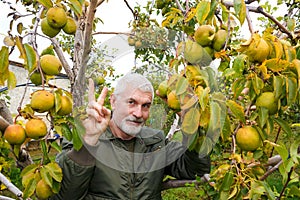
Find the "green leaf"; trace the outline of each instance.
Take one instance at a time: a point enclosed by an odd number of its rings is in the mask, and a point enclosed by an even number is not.
[[[279,167],[279,171],[282,176],[282,180],[281,178],[282,183],[285,183],[286,182],[288,178],[288,174],[294,165],[293,161],[291,160],[293,159],[288,159],[284,161],[283,162]]]
[[[82,146],[83,144],[80,136],[78,132],[76,127],[73,127],[72,132],[73,142],[74,148],[75,150],[79,150]]]
[[[210,87],[211,92],[217,91],[218,89],[218,84],[220,83],[217,83],[217,79],[215,75],[215,71],[210,67],[207,67],[203,70],[201,70],[201,74],[205,75],[206,78],[204,79],[206,84]],[[204,72],[205,70],[205,74]]]
[[[176,83],[176,95],[180,95],[186,92],[187,89],[189,84],[186,78],[182,77],[179,77],[177,82]]]
[[[9,90],[11,90],[15,88],[17,83],[17,81],[15,75],[12,71],[9,71],[8,79],[7,82],[7,86]]]
[[[252,85],[254,90],[257,95],[260,93],[261,89],[263,89],[264,85],[264,84],[263,80],[259,77],[258,78],[257,74],[253,74],[254,77],[253,78],[251,81],[252,81]]]
[[[72,133],[68,124],[64,123],[63,122],[60,126],[61,130],[61,132],[64,138],[65,137],[68,141],[72,141],[73,138]]]
[[[266,65],[268,69],[274,72],[279,72],[286,69],[290,64],[290,62],[289,61],[275,58],[267,60],[266,60],[264,64]]]
[[[269,118],[269,110],[267,108],[263,107],[259,107],[258,113],[259,119],[259,124],[261,128],[263,128]]]
[[[27,185],[27,187],[23,190],[23,194],[22,198],[25,199],[26,199],[32,196],[33,195],[36,188],[37,182],[35,179],[31,179]]]
[[[234,97],[234,99],[237,99],[238,98],[245,87],[246,80],[243,76],[242,78],[237,79],[233,82],[232,86],[232,90]]]
[[[0,51],[0,85],[4,85],[5,80],[8,78],[8,74],[9,60],[9,51],[7,47],[3,46],[2,47]]]
[[[274,146],[274,148],[280,156],[281,157],[283,162],[287,160],[289,156],[289,153],[287,149],[284,144],[278,144]]]
[[[297,82],[296,78],[292,77],[287,77],[286,88],[287,86],[287,104],[288,106],[295,102],[297,97]]]
[[[60,190],[61,186],[60,182],[58,182],[54,180],[53,181],[52,186],[51,190],[52,188],[53,193],[57,194]]]
[[[22,177],[26,175],[27,174],[32,173],[36,170],[38,170],[36,169],[40,166],[39,165],[38,163],[33,163],[35,164],[31,164],[25,167],[22,171],[20,175]]]
[[[229,108],[234,116],[238,119],[244,124],[246,123],[245,115],[244,111],[244,107],[240,105],[236,102],[232,100],[228,100],[227,99],[226,104]]]
[[[274,118],[274,120],[282,129],[288,136],[289,137],[293,136],[292,135],[292,131],[290,126],[287,121],[284,120],[280,118]]]
[[[68,4],[72,11],[74,11],[74,12],[77,16],[81,16],[82,14],[82,3],[80,1],[76,0],[69,0],[69,4]]]
[[[43,164],[48,164],[46,163],[50,162],[50,158],[49,158],[47,145],[45,141],[46,140],[40,140],[41,149],[43,154]]]
[[[36,69],[37,64],[36,59],[36,55],[35,51],[32,46],[26,43],[27,44],[24,44],[25,53],[26,53],[25,67],[30,73]]]
[[[17,31],[21,36],[23,29],[23,23],[18,23],[17,27]]]
[[[37,0],[38,2],[44,6],[44,7],[49,8],[53,7],[53,5],[52,0]]]
[[[221,132],[221,137],[223,141],[225,141],[229,139],[231,135],[232,130],[231,129],[231,123],[229,117],[230,116],[226,116],[223,128]]]
[[[244,22],[246,17],[246,5],[244,0],[234,0],[234,8],[236,15],[239,19],[241,25],[243,25]]]
[[[225,175],[222,183],[220,187],[220,191],[229,191],[233,182],[234,174],[230,171],[228,171]]]
[[[49,174],[50,174],[52,178],[58,182],[61,182],[63,177],[62,170],[59,165],[55,162],[52,162],[48,163],[48,164],[44,166],[47,170]]]
[[[203,23],[206,19],[210,11],[210,2],[206,1],[202,1],[200,2],[199,2],[196,8],[196,18],[199,24],[203,24]]]
[[[281,76],[273,76],[273,82],[274,92],[273,90],[275,98],[275,99],[279,99],[283,92],[284,80]]]
[[[222,11],[221,15],[222,13],[222,20],[224,21],[228,21],[229,17],[229,13],[230,13],[226,6],[222,4],[220,4]]]
[[[202,157],[207,155],[210,154],[211,151],[214,145],[213,140],[212,142],[211,138],[204,136],[197,138],[197,143],[195,147],[195,149],[198,153],[199,157]]]
[[[293,142],[290,147],[290,156],[294,163],[298,165],[299,164],[299,160],[298,160],[300,157],[300,155],[298,153],[298,148],[300,144],[300,140],[299,138],[294,141]]]
[[[188,134],[193,134],[197,131],[199,124],[200,114],[198,109],[196,108],[192,108],[188,110],[188,111],[184,116],[182,124],[182,131]]]
[[[233,68],[235,72],[235,76],[240,76],[242,75],[245,68],[245,61],[247,57],[246,55],[242,54],[240,55],[239,55],[235,58],[233,62],[232,67]]]
[[[225,110],[223,106],[216,102],[212,101],[210,103],[210,117],[209,126],[206,135],[208,137],[215,143],[217,142],[221,133],[221,131],[225,122],[226,111]]]
[[[52,187],[53,180],[51,175],[48,169],[44,166],[40,167],[40,173],[41,177],[45,182],[47,184],[51,187]]]
[[[56,150],[57,152],[61,152],[62,150],[62,149],[61,145],[56,142],[58,141],[53,141],[55,142],[51,142],[50,145],[50,146]]]

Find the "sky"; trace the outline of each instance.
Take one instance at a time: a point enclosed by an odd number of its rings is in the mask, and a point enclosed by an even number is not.
[[[97,26],[97,31],[108,32],[129,32],[130,30],[128,26],[129,21],[133,19],[133,16],[131,12],[127,7],[123,0],[107,0],[109,1],[104,1],[102,5],[98,7],[96,14],[97,17],[100,17],[104,24],[99,23]],[[95,39],[101,43],[108,44],[112,47],[118,46],[122,49],[119,56],[117,57],[118,59],[114,60],[114,65],[117,69],[117,71],[124,71],[124,69],[130,69],[135,63],[133,48],[126,47],[127,42],[124,37],[116,35],[106,34],[103,34],[94,36]],[[2,0],[0,3],[2,15],[0,19],[0,45],[3,45],[2,41],[5,36],[9,27],[9,22],[11,19],[6,17],[9,11],[8,5],[3,3]],[[146,4],[147,0],[128,0],[128,2],[133,9],[137,2],[142,6]],[[44,39],[38,38],[38,45],[42,45],[46,46],[50,45],[50,42]],[[246,38],[250,36],[249,32],[246,21],[243,28],[243,34]],[[18,59],[19,54],[16,50],[14,54],[10,59],[17,61],[23,62],[23,60]],[[24,6],[17,6],[18,10],[24,11]],[[18,22],[27,23],[22,17]],[[276,3],[276,0],[272,0],[268,3],[272,4]],[[255,18],[252,18],[254,25],[255,23]],[[15,0],[11,0],[13,1],[8,2],[15,2]]]

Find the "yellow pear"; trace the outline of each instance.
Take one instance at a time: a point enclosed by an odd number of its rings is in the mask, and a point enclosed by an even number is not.
[[[53,195],[53,193],[51,187],[42,179],[37,183],[36,190],[36,194],[39,199],[44,200],[48,199],[49,197]]]
[[[63,28],[62,28],[65,33],[70,35],[74,35],[76,31],[77,27],[76,23],[74,19],[72,17],[68,16],[67,18],[67,22]]]
[[[53,55],[48,54],[41,56],[40,61],[40,65],[43,72],[47,75],[58,75],[62,69],[62,64],[59,59],[55,56]]]
[[[11,124],[6,128],[4,132],[4,136],[3,136],[9,144],[13,145],[17,145],[21,144],[25,141],[26,137],[26,133],[24,128],[21,125],[17,124]]]
[[[42,113],[48,111],[52,108],[53,108],[55,101],[54,96],[51,92],[44,90],[38,90],[34,92],[31,95],[30,105],[33,110],[37,112]]]
[[[250,126],[245,126],[239,129],[238,130],[236,134],[236,140],[237,146],[239,146],[242,150],[249,151],[254,151],[259,147],[262,145],[262,140],[261,142],[260,136],[256,129]]]
[[[57,113],[59,115],[67,115],[71,113],[72,112],[73,104],[72,99],[70,97],[66,96],[61,96],[61,106]]]
[[[25,125],[25,129],[27,136],[28,137],[34,139],[38,139],[44,137],[47,133],[47,128],[46,124],[43,120],[39,119],[30,119]]]
[[[58,29],[63,28],[67,22],[67,15],[64,9],[60,7],[51,7],[47,12],[46,17],[48,24],[52,27]]]

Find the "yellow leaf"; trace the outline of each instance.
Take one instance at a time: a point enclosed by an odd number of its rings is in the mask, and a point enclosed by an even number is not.
[[[191,108],[184,116],[182,126],[182,131],[188,134],[193,134],[197,131],[199,122],[200,116],[199,110],[195,108]]]
[[[24,47],[22,43],[22,39],[20,37],[16,36],[15,39],[16,44],[20,52],[20,54],[19,58],[24,59],[26,58],[26,55]]]
[[[196,13],[196,9],[195,8],[191,8],[189,12],[188,10],[187,16],[184,21],[185,23],[191,21],[189,20],[193,19],[193,17],[194,17]]]

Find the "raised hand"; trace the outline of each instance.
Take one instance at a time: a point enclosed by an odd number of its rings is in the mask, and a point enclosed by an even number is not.
[[[108,126],[111,116],[111,111],[105,107],[104,106],[104,102],[108,92],[108,88],[104,87],[100,95],[96,101],[94,93],[94,83],[92,79],[89,79],[88,104],[86,111],[88,115],[88,118],[83,121],[83,124],[86,130],[86,132],[83,138],[86,143],[90,145],[94,145],[97,143],[100,136],[106,129]]]

